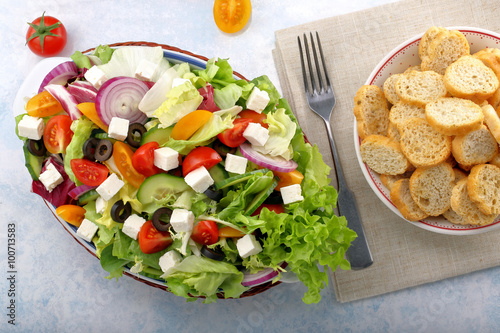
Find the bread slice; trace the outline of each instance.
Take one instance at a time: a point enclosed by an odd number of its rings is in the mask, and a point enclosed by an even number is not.
[[[500,168],[492,164],[480,164],[473,167],[472,168],[468,177],[467,186],[469,195],[472,201],[476,203],[478,207],[484,214],[489,215],[493,214],[496,215],[500,214]]]
[[[497,76],[492,69],[488,67],[480,60],[472,56],[463,56],[446,68],[444,76],[444,84],[451,95],[462,98],[470,99],[479,104],[481,102],[491,97],[500,86]]]
[[[412,66],[408,68],[403,72],[404,74],[408,73],[412,71],[422,71],[420,65],[414,65],[416,66]]]
[[[495,74],[500,75],[500,49],[496,48],[485,48],[473,54],[474,57],[480,60],[487,66],[492,69],[495,73]]]
[[[469,195],[468,184],[468,179],[464,178],[457,183],[454,187],[452,191],[452,195],[450,201],[452,209],[459,215],[464,219],[467,224],[476,225],[484,225],[491,224],[495,219],[497,215],[495,214],[484,214],[478,207],[471,199]]]
[[[469,223],[463,217],[458,214],[450,207],[447,211],[442,214],[445,219],[454,224],[464,225],[468,225]]]
[[[470,49],[468,41],[462,33],[456,30],[452,30],[450,31],[441,31],[429,42],[426,55],[421,58],[421,67],[423,71],[427,71],[431,70],[443,75],[447,67],[461,57],[470,54]]]
[[[390,192],[390,198],[392,202],[403,216],[406,219],[412,221],[418,221],[427,217],[428,217],[428,214],[421,210],[415,202],[412,197],[410,191],[410,181],[407,177],[399,180],[394,183]]]
[[[480,129],[467,133],[467,134],[455,137],[452,142],[452,154],[457,162],[465,166],[469,166],[486,163],[492,159],[498,152],[498,144],[486,126],[482,125]]]
[[[495,156],[492,160],[489,161],[489,163],[496,166],[500,168],[500,153],[496,155]]]
[[[409,118],[402,126],[400,146],[402,151],[413,166],[418,167],[429,167],[437,165],[448,159],[451,154],[451,145],[452,137],[444,135],[434,129],[426,120],[419,118]]]
[[[492,135],[495,139],[498,144],[500,144],[500,118],[496,112],[491,105],[487,104],[482,106],[482,110],[484,117],[484,121]]]
[[[363,139],[372,134],[387,136],[387,130],[389,122],[389,117],[388,119],[389,112],[387,104],[387,101],[383,92],[377,85],[363,85],[357,92],[354,98],[354,107],[353,111],[357,122],[358,135]]]
[[[432,26],[424,33],[419,43],[419,55],[420,59],[422,59],[428,56],[428,52],[429,46],[431,41],[435,39],[438,34],[442,32],[448,32],[448,29],[444,28],[445,27]]]
[[[417,71],[412,71],[408,73],[401,75],[395,84],[395,89],[401,100],[407,103],[423,107],[428,103],[439,98],[447,95],[447,91],[444,82],[443,76],[433,71],[425,71],[421,72]]]
[[[402,74],[397,73],[390,76],[386,79],[383,85],[383,91],[386,98],[392,105],[396,104],[400,99],[395,90],[395,83],[399,78]]]
[[[451,97],[445,97],[429,103],[425,106],[425,115],[427,120],[431,126],[441,133],[447,135],[464,135],[469,132],[480,128],[484,118],[483,113],[480,106],[469,100]]]
[[[431,216],[438,216],[447,211],[450,207],[450,200],[453,188],[455,184],[455,174],[452,167],[447,163],[442,163],[433,167],[427,168],[417,168],[410,178],[410,191],[413,199],[422,211]]]
[[[414,117],[425,119],[425,109],[419,106],[406,103],[400,101],[392,106],[389,112],[389,121],[394,124],[398,127],[407,120]]]
[[[381,174],[380,176],[380,180],[385,187],[390,191],[395,182],[396,182],[401,179],[405,179],[405,178],[409,179],[414,170],[413,170],[397,175],[391,175]]]
[[[391,141],[387,136],[374,135],[370,135],[363,140],[360,146],[360,152],[363,162],[367,164],[372,170],[380,174],[385,174],[392,175],[403,174],[410,166],[410,164],[402,152],[398,143]]]
[[[392,141],[399,143],[400,141],[400,133],[397,127],[394,123],[390,122],[389,123],[388,131],[387,133],[387,137]]]

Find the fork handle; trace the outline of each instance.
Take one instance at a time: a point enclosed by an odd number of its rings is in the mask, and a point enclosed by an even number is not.
[[[329,120],[324,119],[328,134],[331,149],[335,165],[335,169],[337,178],[339,191],[337,201],[337,206],[340,214],[346,218],[349,228],[357,233],[357,237],[352,243],[347,252],[347,256],[353,270],[359,270],[370,266],[373,262],[372,256],[364,231],[354,195],[347,185],[334,141]]]

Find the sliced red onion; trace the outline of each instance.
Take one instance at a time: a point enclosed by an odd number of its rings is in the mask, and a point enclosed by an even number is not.
[[[218,111],[221,109],[215,104],[214,97],[214,90],[212,85],[210,84],[205,85],[207,86],[198,89],[199,92],[203,98],[203,100],[198,109],[203,110],[212,111],[210,112]]]
[[[267,282],[271,280],[276,277],[279,273],[279,272],[271,268],[265,268],[263,270],[253,274],[244,274],[244,277],[242,281],[242,285],[247,287],[254,286]],[[287,263],[283,263],[279,266],[284,269],[287,265]]]
[[[291,160],[287,160],[279,156],[271,156],[262,154],[253,149],[249,143],[246,142],[240,145],[240,150],[243,156],[252,162],[258,165],[271,170],[281,172],[290,172],[295,170],[298,165],[295,161]]]
[[[68,85],[68,90],[72,96],[76,99],[77,103],[81,103],[90,102],[94,103],[96,99],[97,94],[97,90],[89,83],[92,88],[81,86],[83,85],[78,85],[72,84]],[[77,82],[81,82],[79,81],[74,81]]]
[[[75,188],[68,193],[69,196],[75,200],[77,200],[82,194],[86,193],[91,190],[96,188],[95,186],[91,186],[83,184]]]
[[[77,106],[78,103],[74,96],[62,85],[54,84],[46,85],[44,89],[50,93],[53,97],[59,101],[63,108],[69,115],[72,120],[79,119],[82,115]]]
[[[147,120],[147,116],[139,110],[138,106],[140,101],[149,89],[148,85],[142,81],[131,77],[116,77],[106,81],[100,88],[96,97],[96,109],[99,116],[104,123],[108,125],[113,117],[117,117],[127,119],[132,123],[139,123],[144,124]]]
[[[91,90],[95,92],[99,91],[90,83],[91,82],[80,80],[75,80],[69,85],[72,86],[76,86],[86,88]]]
[[[68,80],[78,75],[78,69],[73,61],[68,61],[62,63],[58,65],[54,68],[46,75],[41,84],[39,88],[38,93],[42,92],[47,85],[52,84],[65,85]]]

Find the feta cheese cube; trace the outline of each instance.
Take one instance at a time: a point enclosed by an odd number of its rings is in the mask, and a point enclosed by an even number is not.
[[[146,59],[142,59],[139,63],[136,69],[135,73],[135,77],[140,80],[147,81],[151,81],[154,74],[158,66],[159,65]]]
[[[179,153],[175,150],[169,147],[163,147],[154,150],[154,165],[163,170],[168,171],[177,168],[179,165]]]
[[[108,80],[108,78],[104,72],[97,66],[93,66],[88,70],[86,71],[84,75],[85,79],[89,82],[97,89],[101,87],[104,82]]]
[[[292,185],[286,186],[281,188],[280,190],[284,204],[287,204],[303,200],[304,198],[301,194],[301,188],[300,184],[294,184]]]
[[[165,273],[161,276],[162,278],[167,276],[173,272],[176,265],[180,263],[182,261],[182,257],[178,252],[174,250],[170,250],[164,254],[159,258],[159,263],[161,270]]]
[[[39,179],[45,187],[49,193],[58,185],[62,183],[64,179],[52,163],[49,163],[46,168],[45,171],[40,174]]]
[[[141,228],[146,221],[145,219],[136,214],[131,214],[125,221],[122,228],[122,232],[126,234],[128,236],[137,241],[137,237]]]
[[[202,166],[192,171],[185,176],[185,180],[188,185],[194,190],[199,193],[205,192],[210,186],[214,184],[214,181],[209,173],[206,168]]]
[[[244,174],[246,171],[246,169],[248,161],[246,158],[229,153],[227,153],[225,163],[225,167],[226,171],[239,174]]]
[[[170,218],[170,223],[175,232],[188,232],[192,231],[195,218],[193,212],[186,209],[174,209]]]
[[[106,201],[100,196],[96,199],[95,208],[96,206],[96,212],[100,214],[104,213],[105,208],[106,204]]]
[[[251,110],[261,113],[266,107],[269,102],[270,102],[270,98],[267,92],[259,89],[260,88],[254,87],[247,100],[246,107]]]
[[[269,131],[258,123],[252,123],[249,123],[247,127],[243,133],[243,137],[244,137],[253,145],[260,146],[264,146],[267,141],[269,138]]]
[[[29,116],[30,115],[25,115],[18,124],[18,132],[19,136],[25,137],[29,139],[36,140],[40,140],[42,137],[45,125],[45,124],[42,118]]]
[[[124,182],[118,178],[117,174],[112,173],[107,179],[96,188],[96,190],[101,197],[106,201],[108,201],[124,186]]]
[[[191,83],[192,82],[188,79],[178,78],[174,78],[172,81],[172,88],[176,87],[177,86],[181,85],[187,82]]]
[[[118,140],[123,141],[127,138],[128,134],[129,126],[129,120],[127,119],[116,117],[112,117],[112,118],[109,125],[108,132],[108,136],[111,138]]]
[[[79,228],[77,230],[77,235],[83,239],[88,242],[91,242],[98,229],[97,225],[91,221],[87,219],[84,219],[81,224]]]
[[[249,257],[250,256],[261,252],[262,248],[260,244],[254,235],[248,234],[243,237],[237,240],[236,245],[239,255],[243,258]]]

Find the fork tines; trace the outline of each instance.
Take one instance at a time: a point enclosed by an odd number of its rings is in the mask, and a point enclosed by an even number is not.
[[[302,47],[300,36],[297,37],[300,52],[300,56],[305,89],[307,93],[311,94],[318,93],[331,89],[330,81],[328,75],[321,44],[318,32],[315,32],[317,43],[315,43],[312,32],[310,32],[310,39],[313,56],[316,76],[314,75],[313,66],[310,54],[310,50],[307,36],[304,32],[303,38],[304,44],[304,51]],[[318,50],[321,61],[321,65],[323,66],[324,80],[321,74],[320,62],[318,60]],[[306,67],[303,54],[305,49],[307,64],[307,68],[310,75],[307,75]],[[309,82],[311,83],[312,91],[309,88]]]

